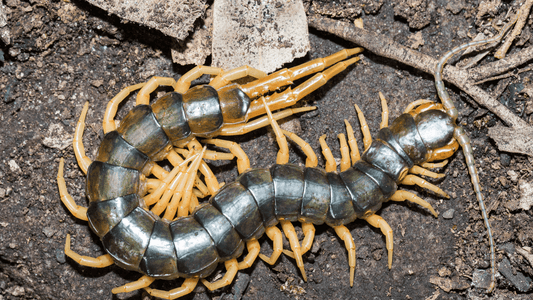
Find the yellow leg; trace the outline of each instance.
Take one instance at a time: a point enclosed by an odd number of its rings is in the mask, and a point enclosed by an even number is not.
[[[206,184],[210,194],[212,195],[216,193],[219,189],[220,187],[218,181],[209,167],[206,163],[202,160],[200,164],[200,172],[204,175]],[[171,151],[167,157],[168,160],[174,165],[178,165],[182,160],[182,159],[175,151]]]
[[[192,156],[187,159],[178,165],[174,167],[174,169],[166,176],[161,180],[159,186],[150,194],[144,197],[143,198],[146,204],[150,205],[156,202],[160,199],[164,192],[170,189],[170,185],[174,180],[178,174],[178,173],[182,173],[188,163],[193,160],[197,156]]]
[[[200,77],[205,74],[214,75],[219,75],[224,71],[220,68],[205,66],[197,66],[192,69],[186,73],[176,82],[174,90],[179,93],[184,93],[188,90],[190,86],[192,81]]]
[[[192,191],[198,169],[203,157],[203,152],[204,154],[206,148],[204,147],[202,151],[199,156],[195,159],[187,173],[187,181],[184,190],[185,191],[182,197],[182,200],[179,205],[178,210],[178,217],[183,217],[188,216],[191,211],[189,211],[191,198],[192,196]],[[174,216],[168,208],[164,216],[167,220],[171,220]]]
[[[401,184],[408,185],[417,185],[421,187],[432,191],[446,198],[450,198],[448,194],[446,194],[443,190],[436,186],[419,177],[412,175],[407,175],[401,182]]]
[[[144,288],[151,296],[159,298],[166,299],[170,300],[179,298],[188,294],[192,292],[196,286],[199,280],[196,276],[192,278],[186,278],[181,287],[174,289],[170,291],[164,291],[150,288],[146,287]]]
[[[232,259],[225,262],[226,273],[223,277],[223,278],[215,282],[211,283],[205,279],[201,279],[201,282],[211,291],[224,287],[230,284],[233,280],[238,270],[238,266],[237,259]]]
[[[306,273],[305,272],[303,260],[299,242],[294,228],[291,222],[283,220],[280,221],[280,222],[285,235],[289,241],[291,248],[293,252],[298,266],[302,274],[304,281],[307,281]]]
[[[332,172],[336,170],[336,163],[331,151],[325,140],[326,136],[324,133],[319,139],[320,144],[322,149],[322,152],[326,160],[326,164],[325,168],[326,172]]]
[[[350,147],[350,153],[352,164],[353,164],[359,160],[360,160],[360,155],[356,139],[355,138],[353,129],[349,122],[345,119],[345,124],[347,132],[348,138],[348,143]]]
[[[334,229],[338,236],[345,242],[345,246],[348,252],[349,263],[350,271],[350,286],[353,287],[354,274],[356,262],[356,249],[354,241],[352,236],[349,230],[343,225],[339,226],[333,226]]]
[[[73,142],[73,148],[78,164],[85,175],[89,166],[92,162],[86,155],[82,139],[83,139],[83,134],[85,126],[85,120],[88,109],[88,102],[86,102],[83,108],[76,126]]]
[[[249,76],[253,77],[257,79],[263,78],[267,76],[266,72],[247,66],[243,66],[227,71],[223,72],[214,78],[209,84],[218,90],[220,88],[231,83],[232,81]]]
[[[386,236],[386,247],[388,251],[388,266],[390,270],[392,265],[393,249],[393,232],[391,228],[383,218],[375,214],[373,214],[363,219],[365,219],[365,220],[373,227],[381,229],[382,233]]]
[[[260,128],[270,125],[270,122],[267,115],[242,124],[228,125],[223,127],[219,133],[219,135],[224,136],[229,136],[242,135]],[[311,107],[303,107],[297,108],[287,109],[274,113],[273,117],[276,121],[290,116],[297,113],[304,112],[317,109],[312,105]]]
[[[220,139],[208,139],[203,141],[204,143],[211,144],[228,149],[237,159],[238,173],[242,173],[250,168],[250,162],[248,157],[242,149],[238,143],[233,142]]]
[[[105,134],[116,129],[116,124],[114,118],[117,112],[118,106],[122,101],[134,91],[143,87],[147,83],[140,83],[135,85],[129,86],[120,91],[117,95],[110,100],[107,105],[103,120],[103,130]]]
[[[175,86],[176,82],[173,78],[167,77],[159,77],[153,76],[141,89],[137,95],[136,101],[136,105],[148,105],[150,98],[150,94],[156,90],[160,86]]]
[[[99,256],[95,258],[87,256],[83,256],[78,254],[70,249],[70,234],[67,234],[66,242],[64,251],[66,255],[81,265],[96,268],[103,268],[112,265],[114,262],[109,254]]]
[[[348,145],[346,141],[345,135],[341,133],[342,134],[338,134],[338,136],[340,143],[341,160],[340,167],[340,171],[342,172],[346,170],[350,167],[350,160],[349,149]]]
[[[361,126],[361,130],[363,134],[363,139],[364,147],[365,151],[369,148],[372,143],[372,139],[369,128],[363,113],[356,104],[354,104]]]
[[[242,86],[243,91],[251,98],[255,98],[259,96],[278,89],[280,87],[291,84],[296,80],[320,71],[347,58],[348,57],[362,52],[363,48],[356,48],[352,49],[345,49],[324,58],[318,58],[298,66],[288,69],[279,70],[261,79]]]
[[[301,247],[301,255],[305,254],[305,253],[311,249],[315,235],[315,229],[313,224],[304,222],[303,224],[302,222],[302,229],[304,233],[304,239],[302,240]],[[294,253],[292,251],[288,250],[283,250],[283,253],[292,258],[295,259]]]
[[[442,178],[446,176],[446,174],[441,174],[433,172],[416,165],[414,165],[410,170],[409,168],[409,173],[426,176],[433,178]]]
[[[259,242],[255,239],[253,239],[246,242],[248,253],[243,260],[243,261],[238,264],[238,269],[240,270],[245,269],[251,267],[253,263],[256,259],[259,254],[260,250],[260,246]]]
[[[398,202],[406,200],[417,204],[427,209],[436,217],[438,217],[438,213],[434,210],[430,203],[429,203],[421,198],[412,193],[408,192],[409,191],[398,190],[391,196],[390,200],[394,201],[398,201]]]
[[[317,157],[310,145],[302,139],[295,134],[286,130],[282,130],[283,134],[286,136],[298,145],[299,145],[302,150],[306,156],[306,167],[316,167],[318,163]]]
[[[64,164],[64,160],[65,159],[61,158],[58,170],[57,178],[57,182],[60,195],[60,198],[62,202],[67,208],[73,216],[81,220],[87,221],[87,208],[82,206],[77,205],[72,197],[68,192],[66,185],[63,174]]]
[[[263,254],[259,253],[259,257],[264,261],[271,265],[273,265],[277,261],[283,250],[282,232],[281,234],[281,232],[276,226],[266,227],[266,233],[269,238],[273,241],[273,251],[270,257],[267,256]]]
[[[267,101],[268,105],[271,110],[276,110],[291,106],[310,93],[322,86],[333,77],[344,70],[350,65],[358,61],[360,57],[355,57],[336,64],[321,73],[317,73],[311,78],[293,89],[288,88],[284,91],[280,93],[277,93],[269,97]],[[265,109],[260,99],[260,101],[252,101],[248,112],[248,116],[250,119],[265,113]],[[249,95],[248,91],[244,85],[242,90]],[[275,85],[269,85],[268,88],[272,88]],[[252,95],[251,98],[257,97]]]
[[[141,289],[146,288],[156,279],[143,274],[143,276],[137,280],[116,288],[112,289],[112,293],[114,294],[125,293]]]
[[[445,166],[448,162],[448,160],[444,160],[444,161],[437,163],[432,163],[426,162],[421,164],[421,167],[428,168],[428,169],[435,168],[440,168]]]
[[[271,112],[264,98],[262,98],[269,121],[273,130],[275,134],[277,143],[278,143],[279,149],[276,162],[278,164],[284,164],[288,163],[289,159],[289,153],[288,144],[286,139],[277,122],[273,117]]]
[[[387,127],[388,127],[388,122],[389,112],[386,99],[385,98],[381,92],[379,92],[379,96],[381,100],[382,112],[382,121],[380,125],[380,129]]]
[[[425,99],[420,99],[410,103],[406,108],[404,111],[404,113],[408,113],[412,110],[418,106],[429,103],[434,103],[433,101]]]
[[[442,160],[450,157],[458,150],[459,146],[459,145],[456,139],[453,139],[449,144],[443,147],[433,150],[433,151],[431,155],[428,159],[429,163],[430,162],[438,160]]]

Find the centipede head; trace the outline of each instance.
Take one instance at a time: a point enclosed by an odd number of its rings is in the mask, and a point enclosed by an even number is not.
[[[410,112],[415,121],[418,132],[428,150],[425,161],[429,162],[446,159],[458,150],[459,146],[458,142],[454,137],[454,131],[457,126],[451,115],[450,117],[441,103],[428,103],[420,106]]]

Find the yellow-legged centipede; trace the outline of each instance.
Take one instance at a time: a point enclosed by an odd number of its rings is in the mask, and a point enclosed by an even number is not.
[[[268,263],[274,263],[282,252],[295,258],[304,278],[305,272],[301,255],[309,249],[314,233],[313,224],[325,223],[333,227],[348,249],[351,285],[355,266],[355,247],[351,234],[344,225],[358,218],[363,218],[386,234],[390,268],[392,260],[392,231],[385,221],[375,213],[386,200],[410,201],[420,204],[436,215],[430,204],[414,195],[397,189],[398,184],[417,184],[444,195],[440,189],[407,172],[417,165],[433,166],[427,162],[445,159],[456,151],[459,143],[463,146],[477,195],[481,195],[468,140],[460,126],[456,125],[452,102],[443,98],[444,106],[432,103],[409,106],[407,112],[392,122],[391,126],[383,126],[374,141],[365,133],[365,153],[358,159],[355,147],[351,144],[353,166],[347,156],[343,159],[340,173],[314,168],[317,162],[310,159],[305,168],[285,163],[289,160],[286,152],[278,156],[278,163],[269,169],[256,169],[243,172],[236,182],[224,186],[206,203],[189,210],[191,204],[184,202],[185,211],[191,210],[192,215],[174,219],[177,204],[157,202],[145,204],[145,199],[152,199],[158,187],[181,186],[179,193],[190,191],[204,152],[190,151],[187,160],[177,163],[174,171],[156,184],[144,178],[157,167],[150,162],[173,154],[170,143],[183,145],[182,139],[172,140],[167,132],[183,132],[183,123],[171,119],[177,116],[168,111],[189,110],[183,103],[191,103],[190,113],[185,115],[186,120],[199,119],[195,124],[187,123],[192,132],[208,137],[224,132],[217,124],[225,121],[209,119],[207,123],[194,102],[171,93],[156,100],[152,107],[139,105],[126,116],[117,130],[108,132],[100,148],[97,160],[92,163],[85,155],[77,155],[87,166],[87,194],[91,204],[87,210],[74,206],[64,187],[60,186],[62,199],[77,217],[86,213],[92,229],[101,239],[108,254],[93,262],[68,250],[67,254],[78,262],[96,266],[105,266],[113,263],[146,274],[137,281],[114,290],[120,293],[144,287],[153,296],[171,299],[190,293],[200,279],[212,273],[218,262],[225,262],[227,272],[223,279],[214,283],[201,280],[211,290],[230,284],[238,269],[249,267],[258,254]],[[168,292],[148,288],[155,279],[172,279],[177,277],[186,277],[182,287]],[[265,233],[274,241],[274,252],[270,258],[260,254],[257,239]],[[269,115],[261,124],[271,123],[276,127],[270,108],[279,109],[277,102],[260,99],[264,105],[247,100],[259,112],[261,106]],[[201,87],[189,90],[198,93],[193,99],[206,99],[212,102],[215,89]],[[283,251],[280,245],[281,233],[275,226],[279,221],[290,242],[292,251]],[[300,221],[306,236],[301,248],[292,226],[291,221]],[[155,87],[147,84],[140,93],[140,104]],[[149,212],[147,205],[162,206],[166,210],[164,218],[157,217],[164,211]],[[439,84],[438,75],[447,57],[437,66],[436,79],[439,96],[445,86]],[[245,243],[249,252],[241,264],[235,259],[242,254]],[[335,164],[327,154],[328,147],[324,147],[328,167]],[[229,82],[215,80],[215,86],[224,86]],[[236,94],[235,90],[229,88],[221,94]],[[246,121],[247,117],[240,114],[236,122]],[[224,114],[222,108],[208,117]],[[176,90],[187,86],[178,82]],[[226,81],[234,80],[232,76],[223,77]],[[277,135],[281,140],[283,135],[277,128]],[[481,41],[487,43],[502,37]],[[250,98],[258,95],[244,92]],[[146,190],[151,188],[152,192],[146,197]],[[284,79],[283,85],[292,81]],[[192,162],[185,172],[185,166]],[[184,174],[178,181],[178,174]]]

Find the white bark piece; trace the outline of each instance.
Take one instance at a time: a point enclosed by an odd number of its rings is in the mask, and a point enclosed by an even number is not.
[[[308,27],[304,7],[301,0],[263,0],[259,1],[237,0],[214,0],[213,39],[212,52],[213,56],[212,65],[226,70],[247,65],[269,73],[278,69],[285,63],[289,62],[296,58],[304,56],[310,48],[308,36]]]
[[[106,0],[85,0],[89,3],[118,16],[122,19],[132,21],[156,29],[169,36],[182,40],[186,38],[193,27],[195,20],[204,14],[206,7],[206,0]]]

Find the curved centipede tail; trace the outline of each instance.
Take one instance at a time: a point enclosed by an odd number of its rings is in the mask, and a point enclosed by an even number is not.
[[[468,137],[461,126],[457,125],[454,131],[454,137],[459,143],[463,149],[467,165],[479,205],[481,209],[489,240],[491,256],[491,283],[486,293],[491,293],[495,287],[495,276],[496,272],[494,243],[490,225],[484,203],[478,176],[477,170],[475,166],[472,148]],[[442,74],[444,66],[449,58],[468,47],[496,42],[500,41],[507,32],[519,18],[519,12],[507,25],[500,30],[499,34],[492,38],[484,40],[467,43],[453,49],[444,55],[438,62],[435,69],[435,83],[438,95],[447,113],[455,122],[458,116],[458,112],[445,88],[442,78]]]

